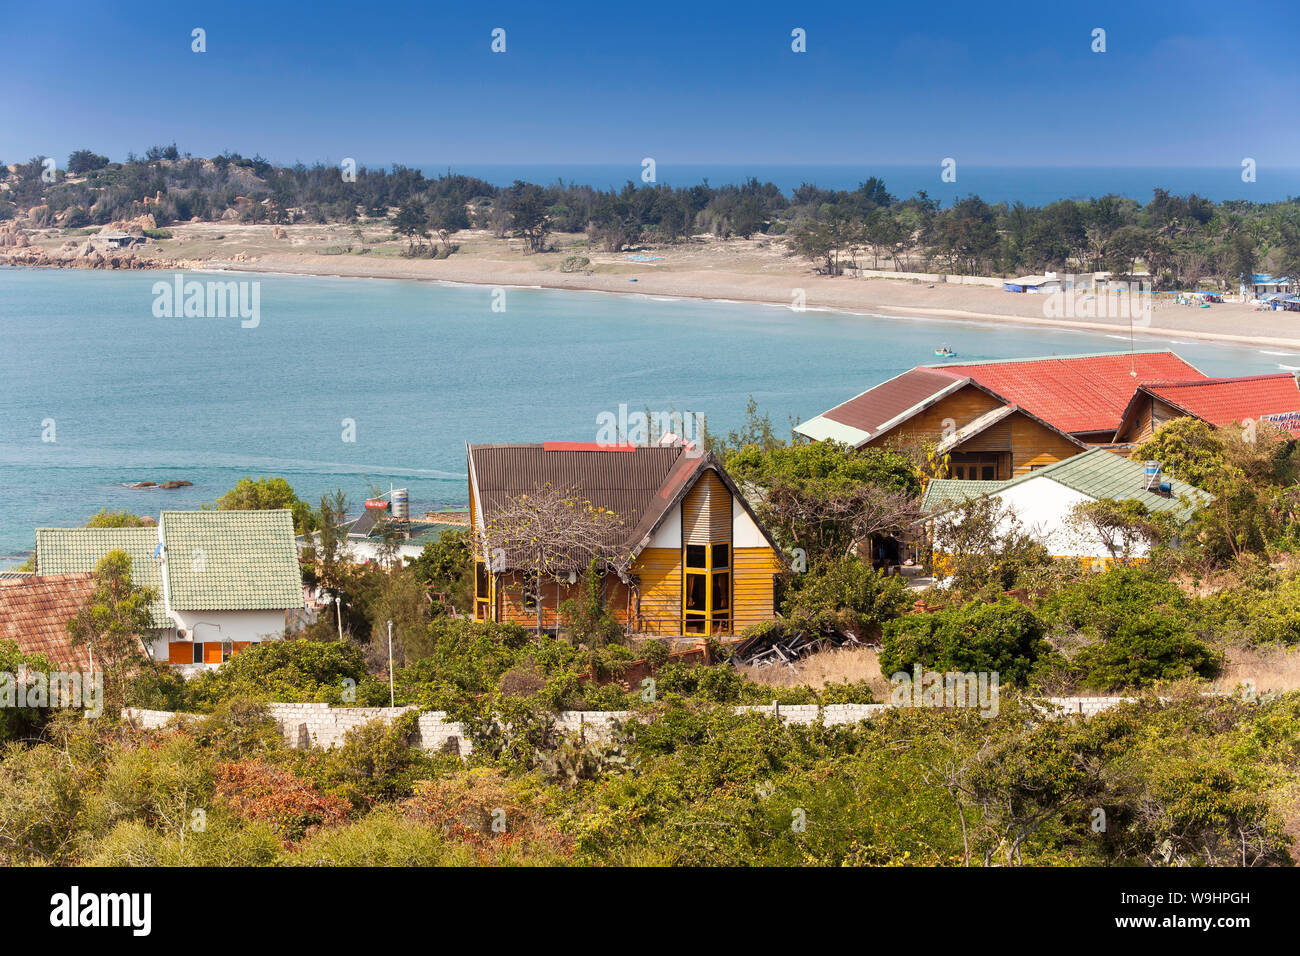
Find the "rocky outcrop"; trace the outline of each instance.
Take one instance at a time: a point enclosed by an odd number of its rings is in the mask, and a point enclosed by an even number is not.
[[[160,258],[135,255],[128,251],[109,250],[104,252],[93,249],[87,254],[84,249],[67,251],[61,249],[47,250],[29,246],[24,248],[0,249],[0,264],[29,267],[86,268],[98,268],[122,270],[186,270],[206,267],[206,262],[199,260]]]
[[[152,230],[157,228],[155,217],[151,214],[145,214],[129,220],[120,220],[114,221],[102,227],[100,231],[101,235],[114,232],[124,232],[134,235],[143,235],[146,230]]]
[[[29,208],[27,218],[34,226],[41,227],[49,226],[53,221],[54,217],[50,208],[48,205],[40,205]]]
[[[7,223],[0,223],[0,249],[7,248],[14,249],[28,247],[30,243],[26,234],[13,220]]]

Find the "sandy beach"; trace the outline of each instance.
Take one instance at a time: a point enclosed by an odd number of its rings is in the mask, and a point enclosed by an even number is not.
[[[498,238],[485,231],[466,231],[455,235],[456,252],[444,259],[406,257],[406,244],[380,224],[271,226],[224,223],[192,223],[169,227],[172,238],[150,242],[133,254],[150,268],[234,270],[248,272],[444,281],[492,286],[517,286],[757,302],[793,307],[801,296],[803,308],[949,319],[967,322],[1085,329],[1124,337],[1221,341],[1271,348],[1300,350],[1300,314],[1256,311],[1249,303],[1224,303],[1205,308],[1179,306],[1158,296],[1154,309],[1130,325],[1126,318],[1049,317],[1045,295],[1009,293],[994,287],[925,280],[818,276],[806,260],[790,254],[784,242],[771,238],[717,240],[698,238],[680,244],[641,248],[635,252],[607,253],[581,235],[559,234],[552,237],[553,251],[526,255],[520,240]],[[32,251],[67,257],[67,265],[78,265],[59,229],[33,236]],[[566,260],[578,255],[590,261],[564,272]],[[865,256],[858,263],[868,270],[875,264]]]

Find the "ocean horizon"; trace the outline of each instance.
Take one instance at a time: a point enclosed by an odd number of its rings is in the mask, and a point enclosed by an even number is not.
[[[968,165],[958,162],[955,182],[942,182],[939,160],[931,164],[891,165],[859,164],[852,165],[656,163],[655,182],[682,188],[708,181],[713,186],[744,183],[752,177],[763,183],[771,182],[787,194],[805,182],[825,189],[852,190],[872,175],[883,180],[891,195],[904,200],[922,191],[945,206],[975,193],[988,202],[1040,206],[1063,199],[1087,199],[1112,194],[1147,203],[1158,186],[1178,195],[1197,194],[1218,203],[1235,199],[1267,204],[1300,196],[1300,167],[1258,167],[1255,182],[1243,182],[1241,166],[1036,166]],[[605,189],[620,189],[629,181],[643,186],[641,160],[620,164],[434,164],[417,166],[428,177],[451,172],[480,178],[498,187],[510,186],[516,179],[546,185],[559,181]]]

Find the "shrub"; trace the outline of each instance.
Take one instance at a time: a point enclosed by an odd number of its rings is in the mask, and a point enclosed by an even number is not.
[[[201,746],[211,749],[217,758],[231,760],[280,751],[285,747],[280,727],[262,702],[245,698],[234,698],[216,704],[210,715],[199,718],[180,718],[181,725]]]
[[[356,823],[320,831],[303,841],[295,852],[284,859],[287,865],[321,866],[386,867],[442,866],[456,861],[454,853],[435,828],[405,819],[394,811],[374,812]]]
[[[347,800],[320,792],[314,785],[285,768],[269,764],[260,758],[220,764],[216,768],[216,792],[236,816],[243,820],[265,822],[288,846],[322,827],[338,825],[345,821],[352,808]]]
[[[1212,677],[1221,663],[1221,656],[1192,635],[1181,617],[1152,608],[1135,619],[1123,621],[1110,636],[1079,651],[1072,662],[1086,685],[1102,690],[1114,690],[1194,677]]]
[[[254,644],[234,656],[218,670],[207,672],[187,682],[185,694],[193,710],[209,710],[222,701],[240,697],[255,700],[285,702],[325,702],[337,705],[353,702],[344,700],[345,691],[356,691],[355,703],[380,705],[388,702],[387,688],[367,675],[362,651],[353,645],[338,641],[290,640],[270,640]]]
[[[409,796],[417,777],[431,766],[431,759],[413,746],[418,729],[418,712],[408,710],[390,725],[380,720],[371,721],[346,733],[343,744],[326,752],[311,762],[309,769],[319,773],[329,793],[344,798],[354,805],[368,807],[380,802]]]
[[[1034,613],[1017,602],[1003,600],[992,604],[974,603],[926,614],[909,615],[886,624],[880,658],[882,672],[886,675],[911,670],[917,665],[932,671],[997,672],[1002,683],[1025,684],[1037,660],[1050,652],[1050,645],[1043,638],[1043,624]]]
[[[846,630],[861,638],[877,633],[883,623],[899,615],[910,602],[903,578],[874,570],[869,563],[854,558],[823,563],[794,579],[781,610],[793,628],[815,631]]]

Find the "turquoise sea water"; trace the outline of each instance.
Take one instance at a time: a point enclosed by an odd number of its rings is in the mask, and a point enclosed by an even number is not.
[[[103,507],[144,513],[211,502],[244,475],[282,475],[308,500],[341,486],[358,506],[372,485],[409,487],[413,511],[465,503],[465,443],[555,440],[595,441],[597,415],[620,408],[703,412],[715,431],[740,425],[749,395],[784,429],[788,418],[806,419],[908,367],[933,361],[933,348],[947,343],[962,360],[1127,349],[1127,339],[1063,330],[876,317],[745,304],[522,289],[508,289],[505,312],[492,312],[492,289],[426,282],[249,275],[221,277],[260,282],[260,325],[243,329],[238,318],[156,318],[152,286],[170,273],[0,269],[0,568],[21,559],[37,526],[73,526]],[[1148,337],[1138,347],[1172,347],[1210,374],[1244,374],[1300,364],[1300,355]],[[194,486],[173,491],[127,489],[125,482],[188,479]],[[344,418],[355,421],[355,442],[344,441]]]

